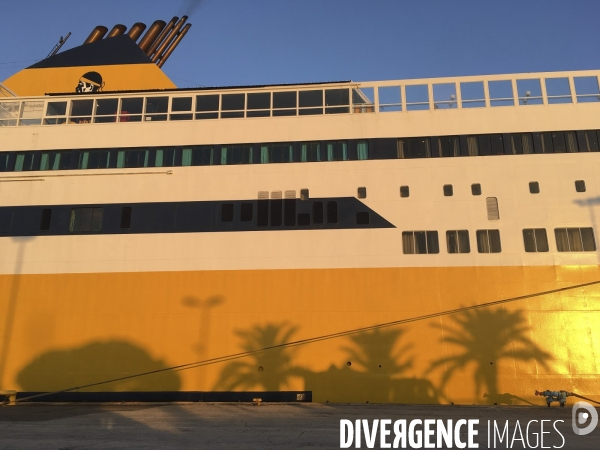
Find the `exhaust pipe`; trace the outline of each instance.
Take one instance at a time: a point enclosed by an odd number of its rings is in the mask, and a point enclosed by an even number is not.
[[[164,53],[164,55],[160,57],[160,61],[157,64],[159,68],[161,68],[181,41],[192,25],[188,23],[181,31],[171,45],[167,49]]]
[[[121,35],[126,31],[127,27],[121,24],[116,24],[111,30],[106,37],[109,38]]]
[[[128,33],[128,36],[135,42],[136,42],[146,28],[146,27],[145,23],[138,22],[133,25]]]
[[[153,62],[157,62],[165,50],[171,43],[175,38],[177,34],[186,21],[188,17],[184,15],[177,23],[174,27],[168,34],[160,45],[156,50],[154,54],[151,58]]]
[[[104,36],[108,31],[107,27],[99,25],[95,27],[88,37],[84,42],[84,44],[87,44],[95,42],[102,39]]]
[[[171,19],[171,20],[164,28],[159,35],[150,46],[146,52],[147,56],[152,56],[152,55],[156,49],[161,43],[165,37],[171,30],[174,26],[178,19],[178,17],[176,16]]]
[[[156,39],[157,37],[164,28],[167,23],[161,20],[156,20],[150,27],[144,36],[143,36],[138,45],[142,51],[146,53],[148,49]]]

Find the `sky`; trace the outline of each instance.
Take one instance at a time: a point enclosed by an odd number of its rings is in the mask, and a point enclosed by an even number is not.
[[[111,27],[120,22],[128,27],[139,21],[149,25],[158,18],[167,22],[174,16],[189,13],[192,27],[163,69],[178,87],[250,85],[350,80],[370,81],[472,75],[596,69],[600,68],[600,0],[153,0],[2,0],[0,27],[0,81],[46,57],[61,36],[73,33],[62,50],[80,45],[96,25]]]

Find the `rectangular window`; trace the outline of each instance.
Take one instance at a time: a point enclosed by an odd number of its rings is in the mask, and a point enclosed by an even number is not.
[[[498,201],[496,197],[489,197],[487,198],[486,199],[486,204],[487,214],[488,220],[499,220],[499,212]]]
[[[169,97],[147,97],[146,100],[145,112],[144,121],[167,121],[167,114],[168,109]]]
[[[451,230],[446,232],[447,242],[447,249],[449,254],[456,253],[470,253],[470,248],[469,235],[468,230]]]
[[[200,120],[207,119],[218,119],[219,103],[219,94],[212,94],[210,95],[202,95],[196,96],[196,111],[195,118]]]
[[[301,189],[300,192],[300,198],[303,202],[304,201],[309,199],[309,189]]]
[[[234,217],[234,205],[231,203],[225,203],[227,204],[222,204],[221,209],[221,221],[224,222],[232,222]]]
[[[52,213],[52,209],[43,209],[42,211],[40,223],[40,230],[43,231],[49,231],[50,229]]]
[[[539,182],[530,182],[529,185],[529,189],[530,193],[535,194],[539,194],[540,192]]]
[[[270,202],[270,226],[282,226],[283,203],[283,199],[271,199]]]
[[[514,96],[513,92],[512,81],[508,80],[499,80],[497,81],[488,81],[488,88],[490,100],[490,104],[492,107],[507,106],[514,106]]]
[[[401,150],[401,157],[406,159],[417,158],[427,158],[431,156],[430,143],[429,138],[411,138],[407,139],[400,139],[398,142],[399,147]]]
[[[558,252],[569,252],[592,251],[596,251],[596,246],[592,228],[555,228],[555,233],[557,248]]]
[[[245,101],[245,94],[222,94],[221,101],[221,118],[237,118],[244,117]]]
[[[291,92],[273,92],[273,116],[295,116],[297,113],[297,94],[296,90]]]
[[[72,208],[71,213],[69,227],[69,231],[74,233],[83,232],[97,232],[102,230],[103,208],[99,207],[84,207],[82,208]]]
[[[130,229],[131,227],[132,213],[132,207],[122,207],[121,213],[120,224],[120,228],[123,229]]]
[[[444,196],[453,196],[453,186],[449,184],[443,186],[443,192]]]
[[[368,141],[366,140],[360,140],[358,141],[357,142],[357,159],[360,160],[365,160],[369,159],[368,146]]]
[[[585,181],[583,180],[576,180],[575,183],[576,192],[586,192],[586,188]]]
[[[348,161],[347,141],[331,141],[327,143],[327,153],[326,157],[322,157],[321,160],[332,161]]]
[[[349,113],[349,89],[346,88],[342,89],[325,89],[325,112],[326,114]]]
[[[403,254],[438,254],[439,250],[438,231],[409,231],[402,233],[403,247]]]
[[[308,91],[299,91],[299,108],[300,106],[299,114],[304,115],[323,114],[323,90],[310,90]]]
[[[337,202],[335,201],[330,201],[328,202],[327,203],[327,223],[330,224],[337,224],[338,222],[338,215]]]
[[[476,234],[478,251],[480,253],[501,253],[501,246],[500,235],[499,230],[477,230]]]
[[[548,252],[549,250],[547,236],[545,228],[539,229],[523,229],[523,235],[525,250],[527,252]]]
[[[142,116],[144,99],[142,98],[122,98],[121,101],[121,110],[119,116],[119,122],[123,123],[126,122],[139,122],[142,120]]]
[[[460,139],[456,136],[446,136],[438,138],[438,143],[440,151],[442,157],[451,157],[460,156]]]
[[[197,166],[205,166],[214,164],[213,157],[213,146],[203,146],[201,147],[197,147],[193,149],[192,154],[192,165]]]
[[[284,226],[296,226],[296,199],[284,199]]]
[[[251,203],[242,203],[241,206],[240,216],[240,220],[243,222],[251,222],[253,219],[253,204]]]
[[[356,215],[356,221],[357,225],[368,225],[370,221],[369,213],[367,212],[357,212]]]
[[[265,92],[267,93],[247,93],[247,117],[270,117],[271,99],[271,93]]]
[[[401,186],[400,189],[400,197],[405,198],[409,197],[410,193],[409,188],[409,186]]]
[[[96,100],[96,103],[94,123],[109,123],[117,121],[118,99],[114,98],[112,99],[100,99]]]
[[[367,194],[367,192],[366,187],[359,187],[357,190],[357,195],[359,199],[362,199],[366,198]]]
[[[473,184],[471,186],[472,195],[477,196],[481,195],[482,193],[481,184],[477,183]]]
[[[316,224],[322,224],[324,223],[324,219],[323,202],[314,202],[313,205],[313,223]]]
[[[258,200],[257,205],[257,226],[263,227],[268,225],[269,221],[269,200],[264,199],[262,200]]]

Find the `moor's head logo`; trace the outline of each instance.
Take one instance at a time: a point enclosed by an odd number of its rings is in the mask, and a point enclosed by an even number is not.
[[[104,87],[104,83],[101,76],[98,72],[93,71],[85,73],[81,78],[80,76],[79,82],[76,88],[76,93],[85,93],[98,92]]]

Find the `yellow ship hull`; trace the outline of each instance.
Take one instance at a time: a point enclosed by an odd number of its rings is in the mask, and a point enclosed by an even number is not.
[[[55,391],[154,370],[275,346],[279,347],[236,359],[182,370],[168,371],[88,388],[93,391],[174,391],[311,390],[315,402],[367,402],[497,404],[540,403],[533,395],[535,389],[561,389],[599,397],[599,364],[600,285],[576,286],[600,280],[599,266],[543,266],[539,267],[447,267],[198,271],[129,273],[2,275],[0,279],[0,320],[3,325],[1,385],[24,391]],[[409,323],[373,329],[357,334],[350,330],[413,318]],[[278,346],[334,333],[342,333],[338,337],[290,346]],[[422,316],[476,305],[484,306],[426,319]],[[524,297],[498,306],[485,306],[489,302]],[[537,294],[569,287],[557,293]]]

